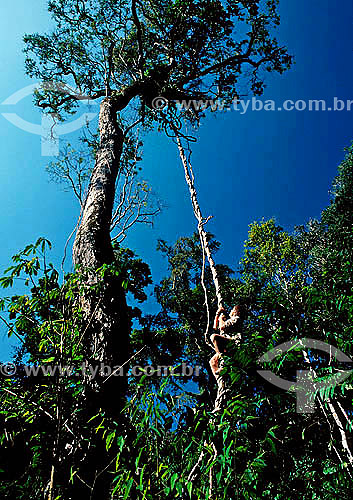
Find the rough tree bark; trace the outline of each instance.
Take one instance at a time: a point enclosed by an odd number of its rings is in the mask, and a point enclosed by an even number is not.
[[[94,270],[105,263],[111,263],[114,258],[110,235],[110,228],[115,192],[115,184],[119,168],[119,162],[123,145],[123,133],[117,123],[115,106],[113,102],[107,99],[101,103],[99,121],[100,144],[96,157],[95,166],[91,176],[88,193],[80,223],[73,246],[73,261],[75,266],[80,266]]]
[[[123,144],[123,133],[117,123],[115,106],[113,101],[106,99],[101,103],[99,121],[100,143],[80,223],[73,246],[73,262],[75,267],[79,267],[84,274],[87,287],[81,302],[84,317],[85,331],[83,342],[89,362],[102,363],[112,366],[125,361],[128,357],[128,350],[130,327],[125,296],[120,277],[109,275],[104,281],[104,285],[96,291],[89,288],[99,283],[101,279],[97,270],[105,264],[109,265],[114,262],[114,254],[110,236],[110,227],[114,202],[115,187]]]
[[[80,223],[73,246],[73,263],[84,275],[84,291],[80,299],[83,316],[82,343],[86,364],[98,370],[97,375],[92,379],[88,370],[84,379],[84,389],[81,402],[80,417],[86,423],[102,409],[106,415],[118,421],[122,418],[119,414],[127,386],[127,378],[123,376],[113,376],[107,379],[107,374],[99,371],[101,366],[108,366],[112,369],[123,364],[129,358],[129,341],[131,326],[126,299],[121,277],[108,273],[102,278],[97,269],[114,262],[114,253],[110,236],[110,227],[115,195],[115,188],[124,140],[123,133],[117,122],[116,104],[108,98],[101,103],[99,121],[100,142]],[[109,471],[114,458],[114,445],[108,452],[101,437],[88,426],[85,444],[77,453],[80,469],[72,486],[67,493],[67,497],[71,500],[81,497],[93,500],[108,500],[111,496],[111,481],[113,476]]]

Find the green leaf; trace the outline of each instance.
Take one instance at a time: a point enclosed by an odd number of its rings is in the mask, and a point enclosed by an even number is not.
[[[109,449],[111,446],[111,445],[116,433],[115,431],[111,431],[113,432],[109,433],[106,439],[106,449],[109,450]]]
[[[173,491],[175,486],[175,484],[178,478],[178,474],[176,473],[175,473],[171,476],[170,480],[171,486],[171,491]]]

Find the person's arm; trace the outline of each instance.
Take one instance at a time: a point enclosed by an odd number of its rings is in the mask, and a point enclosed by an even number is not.
[[[216,313],[216,314],[213,327],[215,331],[216,330],[219,328],[220,318],[222,316],[224,316],[225,309],[221,306],[222,307],[219,307]]]

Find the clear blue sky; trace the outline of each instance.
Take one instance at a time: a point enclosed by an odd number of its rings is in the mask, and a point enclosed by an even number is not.
[[[236,267],[240,258],[249,223],[253,221],[274,216],[281,225],[289,230],[313,217],[317,217],[328,202],[331,182],[344,155],[343,148],[351,143],[353,110],[337,112],[279,111],[273,112],[221,113],[206,120],[199,131],[199,140],[193,150],[193,163],[204,214],[214,216],[208,227],[223,244],[216,260]],[[270,76],[263,99],[292,100],[325,99],[330,102],[336,97],[346,100],[353,99],[353,5],[351,0],[343,0],[338,4],[328,0],[283,0],[281,6],[282,24],[279,37],[295,56],[296,62],[292,70],[281,76]],[[54,243],[53,262],[59,265],[67,237],[75,225],[79,208],[70,193],[64,193],[61,187],[49,182],[45,169],[48,159],[42,157],[40,138],[17,128],[0,115],[1,158],[0,177],[0,207],[2,218],[0,229],[0,269],[8,267],[12,255],[40,236],[45,236]],[[154,280],[158,281],[165,273],[165,264],[155,250],[157,238],[162,238],[172,242],[179,236],[189,234],[196,228],[176,149],[163,137],[156,133],[147,136],[144,151],[143,174],[167,206],[157,220],[154,229],[140,227],[130,234],[127,244],[151,265]],[[49,24],[45,0],[3,2],[0,8],[1,66],[0,103],[17,91],[33,82],[25,76],[22,49],[23,33],[44,32]],[[15,112],[23,119],[40,124],[40,113],[32,106],[31,97],[27,97],[14,106],[0,104],[0,113]],[[10,345],[5,334],[0,329],[0,359],[5,360],[10,357]]]

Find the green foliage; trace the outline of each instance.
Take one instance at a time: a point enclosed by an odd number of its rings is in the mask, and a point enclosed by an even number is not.
[[[129,375],[129,388],[122,413],[115,418],[101,411],[93,415],[83,411],[82,400],[85,391],[82,377],[75,376],[82,364],[82,322],[79,298],[85,284],[79,272],[67,275],[59,283],[59,274],[47,260],[48,240],[40,239],[15,256],[1,283],[6,290],[21,277],[29,293],[1,299],[1,309],[10,334],[17,335],[22,341],[15,360],[18,369],[14,376],[1,379],[1,414],[0,493],[6,498],[35,499],[47,492],[53,466],[55,471],[54,490],[57,498],[68,498],[70,487],[80,483],[82,454],[102,446],[109,460],[115,498],[158,499],[284,499],[301,497],[305,500],[348,498],[351,485],[349,460],[342,443],[342,435],[329,409],[333,404],[350,444],[352,410],[351,377],[339,386],[328,386],[316,392],[317,411],[311,415],[295,413],[296,395],[277,389],[257,375],[259,357],[272,347],[288,340],[304,337],[326,340],[349,354],[351,345],[352,279],[352,217],[349,208],[353,194],[352,167],[353,151],[349,150],[336,182],[334,198],[320,221],[312,221],[291,235],[271,220],[251,224],[237,275],[228,266],[218,266],[228,306],[241,303],[245,312],[240,346],[232,346],[224,357],[223,375],[228,387],[226,403],[221,412],[213,412],[215,383],[208,364],[211,355],[202,338],[206,320],[200,278],[202,255],[197,236],[179,239],[173,247],[161,241],[159,247],[169,262],[169,274],[155,289],[162,311],[154,316],[130,310],[140,320],[132,334],[133,364],[175,366],[184,361],[201,367],[200,375],[188,378]],[[151,284],[149,268],[129,250],[115,245],[116,264],[99,269],[98,292],[110,275],[119,276],[123,287],[138,303],[146,299],[144,287]],[[295,381],[297,369],[308,370],[308,360],[317,377],[322,380],[345,368],[322,353],[308,352],[306,358],[299,347],[272,361],[268,368],[283,378]],[[28,366],[71,366],[71,373],[29,375],[23,367]],[[216,307],[210,271],[206,265],[205,278],[212,315]],[[215,252],[220,245],[209,235],[211,247]]]
[[[340,348],[347,354],[351,352],[352,240],[352,213],[350,206],[353,194],[351,148],[342,165],[330,207],[323,212],[321,221],[312,221],[291,235],[272,220],[251,224],[238,274],[235,279],[228,268],[221,279],[233,293],[227,297],[228,304],[241,303],[246,306],[247,317],[244,323],[241,346],[228,353],[222,374],[230,383],[229,403],[222,415],[211,415],[212,399],[194,396],[194,415],[184,406],[185,420],[180,420],[176,433],[180,443],[185,436],[187,444],[182,453],[182,469],[174,469],[180,463],[176,457],[165,487],[164,494],[188,499],[188,473],[198,464],[190,498],[209,498],[209,470],[213,476],[213,494],[215,498],[292,498],[319,499],[349,498],[350,478],[348,461],[339,430],[328,405],[332,403],[351,444],[351,420],[352,416],[351,377],[339,387],[328,386],[314,395],[322,401],[324,411],[318,405],[315,414],[295,414],[295,394],[284,392],[260,380],[256,372],[258,358],[273,346],[292,339],[306,337],[327,341]],[[163,350],[171,342],[178,344],[180,334],[186,341],[182,354],[200,362],[206,371],[210,354],[197,346],[207,318],[202,308],[204,299],[200,286],[201,251],[196,235],[192,238],[182,238],[172,247],[161,241],[159,246],[168,258],[170,274],[155,290],[164,311],[163,320],[173,319],[174,339],[163,336],[158,348]],[[295,381],[296,371],[309,369],[301,348],[288,353],[267,367],[283,378]],[[309,355],[310,365],[320,381],[345,368],[322,353],[311,351]],[[212,308],[214,299],[212,282],[207,268],[206,283]],[[198,380],[199,386],[208,390],[214,379],[205,375]],[[158,320],[150,323],[158,331]],[[340,408],[345,408],[348,422]],[[213,252],[219,244],[212,242]],[[187,427],[179,427],[184,421]],[[158,498],[158,490],[152,494]],[[217,454],[212,448],[215,443]]]
[[[87,289],[84,276],[77,272],[65,275],[61,284],[59,274],[47,259],[47,250],[51,248],[50,242],[40,237],[36,243],[27,247],[13,257],[13,264],[6,271],[0,282],[3,288],[8,289],[17,279],[29,288],[28,293],[3,298],[1,303],[3,313],[2,320],[7,324],[9,336],[16,335],[20,342],[14,360],[16,372],[0,380],[1,406],[1,431],[2,451],[0,455],[1,482],[0,491],[4,497],[38,499],[48,487],[52,467],[54,467],[57,479],[56,490],[60,498],[66,498],[66,490],[69,484],[69,475],[78,471],[80,462],[80,450],[86,446],[83,436],[98,430],[83,410],[83,401],[85,390],[83,365],[85,361],[83,339],[86,326],[82,320],[80,298]],[[118,275],[125,290],[141,303],[146,297],[142,289],[150,283],[150,272],[148,267],[129,250],[116,246],[116,254],[119,258],[115,265],[105,266],[98,270],[99,281],[94,286],[98,295],[111,274]],[[111,429],[107,445],[108,449],[114,433],[114,422],[107,420]],[[138,309],[134,308],[130,313],[137,315]],[[16,453],[22,457],[20,461],[15,459]],[[102,435],[105,440],[106,430]]]
[[[134,299],[140,303],[144,302],[147,298],[144,288],[153,283],[152,280],[149,266],[140,259],[136,257],[134,253],[130,249],[124,248],[116,244],[115,247],[116,266],[118,274],[124,277],[123,284],[124,282],[124,288],[133,295]]]
[[[218,97],[230,103],[240,92],[238,87],[247,87],[250,79],[251,92],[261,95],[264,87],[264,73],[269,72],[283,72],[291,66],[292,58],[272,34],[279,24],[277,1],[246,0],[221,2],[217,0],[197,1],[152,0],[148,2],[117,0],[97,0],[88,2],[73,0],[50,0],[49,7],[55,26],[53,33],[42,35],[38,33],[24,36],[27,74],[43,82],[42,89],[36,92],[35,101],[40,106],[58,114],[73,111],[78,100],[88,96],[93,99],[108,96],[116,101],[118,110],[124,109],[134,97],[139,96],[146,125],[153,119],[161,120],[161,114],[153,111],[153,99],[161,95],[170,100]],[[246,78],[241,77],[245,71]]]

